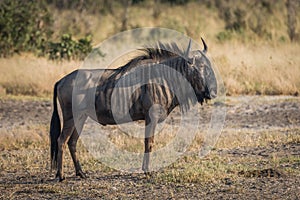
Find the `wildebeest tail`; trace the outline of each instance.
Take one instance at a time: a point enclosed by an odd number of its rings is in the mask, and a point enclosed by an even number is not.
[[[59,116],[58,112],[57,101],[57,86],[59,82],[57,82],[54,87],[53,102],[53,112],[50,125],[50,143],[51,161],[51,169],[56,169],[57,167],[57,163],[58,145],[58,138],[61,132],[61,125]]]

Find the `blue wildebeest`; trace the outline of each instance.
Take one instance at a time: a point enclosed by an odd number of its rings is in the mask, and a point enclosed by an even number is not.
[[[185,94],[185,88],[181,88],[181,95],[185,96],[185,102],[179,102],[178,97],[174,94],[170,88],[170,81],[163,81],[164,84],[156,84],[150,83],[141,85],[140,87],[130,94],[126,94],[126,90],[122,88],[118,90],[118,100],[111,101],[113,91],[117,84],[118,80],[125,76],[127,72],[140,66],[149,66],[149,69],[155,68],[155,66],[162,65],[174,70],[182,75],[190,84],[193,90],[196,101],[202,104],[204,100],[215,98],[217,94],[217,81],[209,60],[206,56],[207,46],[201,37],[204,46],[204,50],[195,50],[191,51],[191,40],[186,50],[182,50],[174,43],[165,44],[159,43],[156,46],[142,49],[143,55],[136,57],[123,66],[116,69],[105,69],[98,80],[89,78],[91,74],[97,74],[97,70],[77,70],[67,75],[57,82],[54,87],[54,95],[53,100],[54,108],[51,121],[50,133],[51,147],[51,163],[52,167],[57,169],[56,177],[58,177],[60,181],[64,180],[63,169],[63,151],[66,144],[68,145],[76,171],[76,175],[84,178],[86,177],[82,170],[78,159],[76,155],[76,145],[85,120],[89,116],[102,125],[111,125],[139,120],[145,120],[144,155],[142,169],[145,173],[149,173],[149,159],[154,141],[154,134],[157,123],[166,119],[168,115],[174,108],[190,101],[188,94]],[[81,114],[81,124],[75,128],[75,122],[72,110],[72,95],[75,79],[80,72],[86,78],[80,81],[92,82],[96,89],[93,97],[96,116],[91,117],[88,112]],[[130,103],[131,107],[128,111],[130,115],[130,120],[121,118],[128,113],[121,113],[125,105],[122,99],[124,94],[131,95]],[[63,125],[62,130],[58,113],[57,98],[62,110]],[[117,121],[112,113],[112,110],[119,110]],[[180,83],[174,86],[180,88]],[[175,76],[170,78],[176,79]]]

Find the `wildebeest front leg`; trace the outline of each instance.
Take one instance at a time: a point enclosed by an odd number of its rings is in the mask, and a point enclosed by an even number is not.
[[[76,129],[75,128],[68,142],[68,145],[72,159],[74,164],[76,175],[76,176],[80,176],[82,178],[86,178],[86,176],[83,172],[81,168],[81,166],[78,158],[76,152],[76,148],[79,136],[79,135]]]
[[[155,130],[157,123],[158,120],[154,117],[150,115],[150,117],[147,117],[145,121],[146,125],[145,130],[145,138],[144,142],[145,148],[143,162],[142,169],[146,175],[149,175],[150,169],[149,167],[150,163],[150,154],[152,151],[152,149],[154,141],[154,136]]]

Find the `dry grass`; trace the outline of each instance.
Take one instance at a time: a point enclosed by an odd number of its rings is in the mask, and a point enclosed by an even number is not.
[[[11,58],[6,59],[0,58],[0,95],[10,94],[13,95],[20,95],[43,96],[51,96],[54,84],[54,83],[66,74],[77,68],[81,63],[73,61],[69,62],[56,62],[50,61],[44,58],[37,58],[31,55],[23,55],[21,56],[15,56]]]
[[[299,129],[283,129],[279,128],[281,129],[269,130],[259,130],[261,131],[255,130],[249,130],[247,131],[239,129],[238,130],[234,129],[224,130],[221,135],[217,144],[216,143],[216,148],[225,149],[239,148],[256,147],[266,147],[272,143],[276,143],[277,144],[281,143],[281,141],[285,141],[287,143],[299,143],[300,141],[300,136]],[[234,138],[234,140],[231,139]]]
[[[299,77],[300,71],[300,60],[298,53],[300,50],[300,45],[294,44],[285,44],[277,46],[265,45],[267,46],[245,45],[237,43],[220,44],[214,43],[210,46],[210,54],[223,79],[228,95],[251,94],[259,94],[276,95],[280,94],[289,95],[297,95],[300,91],[300,81]],[[72,62],[55,62],[42,58],[36,58],[32,56],[17,56],[7,59],[0,58],[0,95],[10,94],[15,95],[51,96],[53,86],[56,81],[73,70],[80,67],[80,62],[70,61]]]
[[[24,148],[28,149],[33,148],[39,146],[45,142],[45,138],[47,138],[48,132],[48,126],[42,125],[27,125],[23,127],[12,127],[8,129],[0,129],[0,135],[1,139],[0,144],[0,148],[1,150],[12,149],[17,149]]]
[[[208,155],[203,158],[199,159],[198,155],[189,155],[185,156],[164,170],[157,178],[161,181],[188,182],[197,183],[218,182],[228,178],[233,179],[233,180],[238,178],[240,172],[248,172],[256,170],[269,169],[273,169],[281,171],[284,174],[299,174],[299,170],[293,166],[300,161],[299,156],[284,152],[281,148],[290,144],[295,144],[299,143],[300,139],[299,129],[287,130],[289,129],[277,129],[279,130],[254,132],[247,130],[236,132],[227,130],[222,134],[217,143],[214,150]],[[259,156],[261,151],[266,155]],[[201,145],[201,141],[197,146]],[[230,153],[226,152],[229,150]]]
[[[214,59],[222,77],[228,94],[234,95],[239,94],[259,94],[276,95],[280,94],[295,95],[299,93],[300,83],[299,79],[300,69],[300,60],[298,54],[300,47],[298,44],[288,44],[275,46],[269,45],[243,45],[234,43],[232,44],[225,44],[222,46],[213,46],[211,54]]]
[[[298,156],[285,152],[283,147],[300,142],[300,129],[281,129],[270,131],[253,132],[246,130],[237,132],[231,131],[225,131],[221,136],[215,148],[210,154],[205,157],[200,159],[194,149],[190,149],[194,151],[184,156],[166,168],[153,175],[153,180],[157,182],[196,183],[219,182],[229,178],[234,180],[238,178],[241,172],[245,172],[254,170],[267,168],[278,169],[284,174],[298,174],[299,172],[294,166],[300,161]],[[48,129],[46,126],[39,126],[36,125],[25,128],[16,128],[10,131],[1,130],[0,135],[0,148],[2,152],[0,158],[0,169],[6,171],[19,171],[20,167],[28,172],[33,173],[39,168],[49,169],[49,152]],[[86,149],[84,145],[80,142],[78,152],[82,161],[83,167],[91,171],[112,172],[113,170],[103,165],[90,154]],[[142,148],[142,144],[128,138],[120,143],[114,143],[123,149],[125,144],[129,145],[128,151],[136,150]],[[73,168],[70,156],[68,152],[65,156],[65,161],[67,174],[72,174]],[[161,141],[169,141],[169,135],[163,133],[157,138]],[[194,140],[193,146],[201,146],[203,140]],[[259,156],[260,149],[268,156]],[[112,141],[117,136],[111,135]],[[159,141],[156,145],[163,145]]]

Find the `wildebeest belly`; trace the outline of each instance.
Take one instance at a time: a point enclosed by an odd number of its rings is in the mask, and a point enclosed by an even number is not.
[[[110,110],[102,110],[104,111],[97,112],[97,117],[98,123],[99,123],[103,125],[111,125],[127,123],[134,121],[140,120],[144,120],[145,118],[145,117],[144,113],[140,112],[138,113],[136,112],[132,114],[128,113],[112,113],[112,111]]]
[[[116,124],[125,123],[138,120],[144,120],[144,112],[141,99],[142,95],[142,91],[140,87],[136,88],[131,86],[130,84],[126,86],[122,85],[123,86],[117,86],[111,83],[106,83],[97,88],[96,96],[95,101],[95,106],[98,122],[103,125],[108,124]]]

